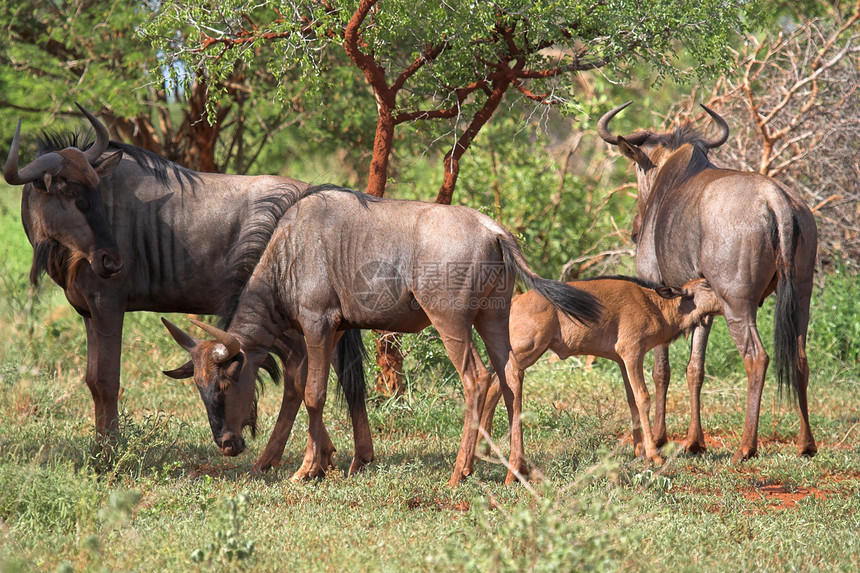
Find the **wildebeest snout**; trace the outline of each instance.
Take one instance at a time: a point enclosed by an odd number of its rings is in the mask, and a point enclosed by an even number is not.
[[[231,432],[225,432],[222,436],[219,448],[222,455],[227,456],[235,456],[241,454],[245,448],[245,442],[241,435],[237,435]]]

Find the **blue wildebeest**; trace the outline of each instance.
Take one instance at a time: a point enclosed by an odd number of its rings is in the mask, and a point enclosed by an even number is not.
[[[621,371],[631,418],[635,455],[663,464],[652,436],[649,418],[650,398],[643,372],[644,356],[655,346],[668,343],[691,330],[708,316],[721,312],[722,306],[705,279],[694,279],[679,289],[657,285],[633,277],[614,276],[573,281],[568,284],[593,295],[602,305],[601,321],[594,324],[583,324],[572,320],[556,309],[535,290],[514,297],[511,303],[510,334],[512,351],[522,369],[527,369],[549,349],[563,359],[577,355],[592,355],[616,361]],[[489,433],[500,392],[498,383],[495,379],[486,400],[481,426]]]
[[[65,134],[44,137],[38,157],[23,169],[18,168],[20,120],[3,173],[8,184],[23,185],[22,223],[35,252],[30,277],[34,283],[44,271],[64,290],[65,296],[84,320],[87,334],[86,383],[93,397],[97,435],[101,447],[108,449],[118,426],[117,403],[119,394],[122,329],[125,311],[144,311],[228,314],[286,207],[285,196],[308,185],[286,177],[228,175],[192,172],[138,147],[110,141],[107,129],[96,117],[81,108],[96,132],[96,141],[84,151],[78,149],[75,135]],[[286,333],[274,350],[294,368],[305,352],[300,337]],[[364,403],[349,400],[360,395],[362,390],[347,392],[351,413],[364,412]],[[359,340],[357,332],[343,336],[351,348],[340,348],[348,359]],[[286,383],[284,400],[297,407],[293,384]],[[277,365],[272,359],[263,364],[277,378]],[[360,452],[364,463],[372,457],[372,452]]]
[[[743,358],[748,380],[746,419],[740,446],[733,457],[734,462],[749,458],[757,453],[757,435],[761,396],[769,359],[756,328],[757,309],[768,295],[775,291],[774,352],[779,388],[787,386],[797,398],[800,412],[800,428],[797,443],[801,455],[813,455],[817,450],[808,421],[807,393],[809,368],[805,349],[817,243],[816,223],[810,209],[793,192],[771,178],[755,173],[716,168],[707,158],[708,150],[722,145],[728,139],[728,125],[719,115],[702,105],[719,127],[719,134],[710,140],[685,127],[665,134],[639,132],[627,137],[613,135],[607,127],[611,119],[631,102],[607,112],[598,122],[598,133],[604,141],[618,146],[624,156],[636,163],[638,184],[638,212],[634,227],[637,275],[664,285],[678,286],[698,277],[706,278],[723,304],[723,312],[731,335]],[[707,321],[694,329],[687,378],[691,399],[691,421],[684,447],[693,453],[706,448],[700,420],[700,396],[704,373],[705,352],[712,321]],[[657,388],[655,439],[665,444],[665,400],[669,379],[668,346],[655,347],[655,383]]]
[[[319,436],[332,346],[339,331],[352,328],[369,328],[400,332],[417,332],[432,323],[438,331],[449,356],[463,381],[466,407],[463,435],[450,484],[455,485],[472,473],[479,421],[491,379],[472,338],[473,325],[484,341],[493,368],[497,371],[511,426],[510,470],[505,483],[515,480],[515,472],[526,473],[520,414],[522,373],[510,349],[508,323],[511,294],[516,276],[578,320],[593,322],[599,317],[599,304],[590,295],[560,282],[540,278],[529,268],[512,235],[489,217],[464,207],[375,198],[345,188],[323,186],[296,193],[242,294],[228,330],[215,333],[217,340],[234,355],[230,360],[215,360],[204,344],[191,345],[183,332],[173,337],[191,354],[195,375],[208,378],[208,388],[224,411],[208,414],[221,416],[225,436],[234,436],[241,446],[242,421],[252,416],[255,372],[279,333],[290,327],[304,334],[308,354],[307,379],[304,397],[310,420],[310,435],[305,462],[292,478],[297,479],[324,475]]]

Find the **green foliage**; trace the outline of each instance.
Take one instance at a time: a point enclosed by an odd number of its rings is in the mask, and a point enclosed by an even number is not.
[[[242,529],[247,518],[246,513],[250,504],[250,496],[244,492],[236,496],[224,500],[223,511],[220,517],[220,524],[214,532],[214,541],[208,544],[204,549],[199,548],[192,551],[191,558],[194,562],[225,566],[232,563],[245,561],[253,555],[254,549],[254,542],[243,538]]]
[[[141,113],[146,109],[145,100],[154,93],[151,71],[158,66],[155,52],[144,47],[134,33],[135,28],[152,16],[150,4],[107,0],[84,2],[36,0],[23,2],[13,1],[0,4],[0,26],[8,32],[8,38],[0,47],[0,91],[3,95],[0,107],[0,120],[5,125],[12,124],[12,119],[20,110],[58,112],[67,112],[76,100],[95,107],[106,106],[124,118]]]

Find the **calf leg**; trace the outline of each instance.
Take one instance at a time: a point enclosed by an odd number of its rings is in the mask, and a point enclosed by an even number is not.
[[[691,453],[699,453],[705,451],[706,447],[701,422],[701,390],[704,378],[704,366],[706,349],[710,331],[713,321],[712,317],[708,317],[702,324],[694,328],[691,339],[691,355],[688,364],[686,374],[690,398],[690,410],[691,414],[687,437],[684,444],[685,450]]]
[[[646,459],[662,465],[663,461],[659,455],[652,436],[650,421],[650,407],[651,399],[644,379],[643,366],[644,352],[637,355],[624,358],[624,366],[636,403],[639,413],[639,418],[642,430],[642,440]]]
[[[493,374],[492,381],[484,405],[481,422],[481,427],[486,431],[488,436],[492,434],[492,426],[495,410],[502,395],[498,374]],[[523,371],[533,365],[537,360],[548,348],[547,345],[533,347],[530,351],[524,351],[522,354],[514,353],[514,357],[517,361],[519,369]],[[496,372],[502,371],[502,367],[498,366],[492,361],[493,367]]]
[[[619,362],[619,366],[622,374],[627,401],[631,417],[631,427],[634,450],[635,457],[645,457],[645,452],[643,442],[643,436],[639,409],[627,374],[627,370],[623,362]],[[660,447],[655,442],[655,447]]]
[[[670,381],[670,372],[668,344],[656,346],[653,350],[654,360],[653,377],[655,388],[655,406],[654,427],[653,427],[655,446],[660,447],[668,442],[665,422],[666,412],[666,401],[668,388]]]

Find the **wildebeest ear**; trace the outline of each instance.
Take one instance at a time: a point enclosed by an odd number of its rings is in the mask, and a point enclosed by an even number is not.
[[[655,292],[661,297],[665,299],[671,299],[683,296],[683,292],[680,290],[673,287],[663,286],[655,288]]]
[[[624,156],[638,164],[643,170],[653,166],[653,164],[645,153],[638,147],[631,144],[621,136],[618,136],[618,145],[619,149]]]
[[[112,173],[116,168],[122,158],[123,152],[119,150],[98,163],[94,168],[97,175],[101,178]]]
[[[193,361],[189,361],[181,366],[173,370],[167,370],[163,371],[164,374],[174,379],[184,379],[192,377],[194,373]]]

